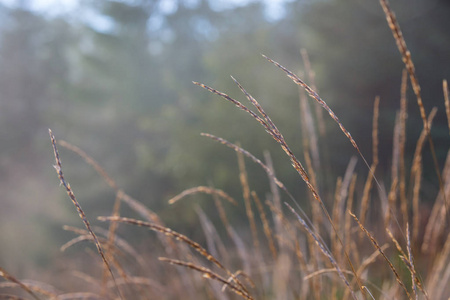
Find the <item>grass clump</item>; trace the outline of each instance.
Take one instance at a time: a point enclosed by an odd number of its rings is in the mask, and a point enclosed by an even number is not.
[[[228,95],[202,83],[195,84],[232,103],[255,119],[280,146],[310,192],[311,212],[304,210],[276,175],[268,152],[263,161],[240,146],[210,134],[201,134],[228,147],[237,153],[243,204],[249,225],[249,230],[236,229],[229,219],[223,205],[233,204],[234,209],[241,207],[240,201],[231,197],[223,190],[210,186],[199,186],[185,190],[168,201],[175,206],[183,197],[203,193],[212,196],[219,217],[217,223],[210,219],[200,208],[196,208],[207,246],[203,246],[185,235],[167,227],[156,213],[124,192],[96,161],[81,149],[64,141],[57,141],[50,130],[51,142],[54,152],[58,177],[75,207],[86,229],[65,227],[79,236],[62,246],[63,251],[85,240],[93,241],[103,262],[96,277],[72,270],[67,279],[76,277],[85,281],[86,291],[62,291],[45,283],[18,279],[0,267],[0,299],[142,299],[417,299],[447,299],[450,295],[448,284],[450,277],[450,245],[448,195],[450,184],[450,154],[442,170],[437,163],[433,141],[430,134],[436,109],[426,114],[420,93],[420,87],[411,57],[394,14],[385,0],[380,0],[405,65],[402,80],[400,106],[394,132],[394,156],[392,160],[392,173],[389,191],[384,188],[390,182],[375,176],[379,162],[378,149],[379,98],[375,99],[372,136],[373,150],[372,164],[368,163],[357,143],[332,110],[316,91],[313,76],[306,51],[301,52],[312,88],[298,76],[277,62],[265,56],[267,60],[279,68],[301,88],[300,99],[304,154],[304,164],[294,153],[275,124],[256,99],[248,93],[236,79],[232,79],[253,107],[252,109]],[[64,177],[57,145],[77,153],[101,175],[117,196],[111,216],[98,217],[99,221],[108,222],[109,228],[93,228]],[[330,199],[320,197],[317,175],[323,163],[318,154],[318,140],[327,138],[320,108],[324,109],[336,123],[367,167],[367,177],[364,182],[360,199],[355,197],[359,175],[355,173],[356,158],[351,158],[345,176],[337,178],[335,186],[327,189],[336,191]],[[421,221],[420,198],[422,171],[422,150],[427,141],[430,146],[439,183],[440,191],[426,223]],[[407,121],[406,95],[408,74],[417,100],[423,122],[423,131],[417,143],[410,170],[406,170],[405,147],[405,133]],[[118,231],[119,224],[138,226],[156,232],[151,253],[143,253],[130,244]],[[265,202],[250,186],[245,164],[245,157],[262,167],[269,180],[270,195]],[[141,219],[122,217],[121,203],[128,205]],[[446,113],[450,118],[447,81],[443,80],[443,85]],[[379,196],[379,207],[371,206],[370,195],[375,186]],[[316,115],[314,122],[304,91],[314,100]],[[224,229],[222,235],[215,226],[220,221]],[[95,260],[86,254],[88,261]],[[89,270],[95,270],[95,263]]]

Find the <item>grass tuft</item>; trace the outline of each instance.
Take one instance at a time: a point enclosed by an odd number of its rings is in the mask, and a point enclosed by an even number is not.
[[[299,86],[299,108],[304,162],[293,152],[280,131],[261,105],[235,78],[231,78],[251,105],[247,106],[226,94],[201,83],[193,83],[233,104],[256,120],[281,148],[307,188],[309,204],[294,197],[283,182],[277,177],[270,153],[264,151],[264,159],[260,159],[239,145],[208,133],[200,134],[235,151],[237,155],[238,177],[243,195],[234,198],[221,189],[202,185],[185,190],[167,201],[171,205],[188,196],[193,197],[200,193],[211,195],[216,211],[205,213],[198,205],[194,208],[203,232],[206,246],[166,226],[161,218],[147,206],[125,193],[99,163],[80,148],[64,141],[57,141],[49,129],[58,177],[81,218],[85,229],[65,226],[64,230],[74,233],[75,237],[62,245],[69,274],[61,280],[69,287],[63,291],[37,281],[18,279],[0,267],[0,299],[161,299],[315,299],[447,299],[450,295],[450,236],[448,222],[447,194],[450,190],[450,152],[441,173],[436,161],[434,145],[430,133],[437,109],[433,108],[427,116],[423,105],[414,65],[398,24],[387,0],[380,1],[405,66],[402,75],[400,105],[395,121],[390,176],[377,167],[386,158],[378,154],[379,138],[380,98],[375,98],[372,125],[372,164],[368,163],[354,139],[325,101],[319,96],[314,74],[306,50],[300,52],[311,87],[291,71],[272,59],[263,57],[280,69]],[[115,194],[111,215],[98,217],[101,222],[109,221],[106,228],[92,227],[64,176],[57,145],[76,153],[102,177]],[[331,151],[322,147],[328,140],[322,108],[326,110],[367,166],[366,177],[356,173],[357,156],[351,157],[344,175],[327,181]],[[423,164],[422,152],[427,141],[430,145],[441,190],[433,203],[429,219],[424,217]],[[423,122],[423,129],[416,143],[414,155],[409,162],[406,154],[407,104],[408,75],[417,100]],[[246,169],[246,159],[260,166],[268,178],[266,198],[252,190],[250,173]],[[136,243],[119,223],[143,227],[156,232],[156,239],[151,235]],[[248,226],[235,225],[236,219],[228,216],[240,209],[246,214]],[[443,80],[444,102],[450,130],[450,110],[448,84]],[[89,248],[79,257],[74,248],[85,241],[95,244],[97,252]],[[138,218],[122,217],[122,203],[128,206]],[[308,103],[306,93],[314,100],[315,118]],[[85,291],[72,287],[75,281],[81,281]],[[225,212],[223,199],[234,205]],[[378,188],[377,196],[372,190]]]

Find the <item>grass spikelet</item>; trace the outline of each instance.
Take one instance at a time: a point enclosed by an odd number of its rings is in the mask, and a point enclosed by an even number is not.
[[[320,170],[320,161],[319,156],[318,143],[311,114],[307,101],[306,96],[304,91],[299,91],[300,112],[301,116],[302,142],[304,158],[306,164],[307,170],[310,175],[311,183],[316,187],[318,187],[317,177],[314,169]],[[316,227],[317,229],[322,222],[322,216],[320,212],[320,207],[317,202],[313,198],[311,202],[312,208],[312,218],[315,229]],[[319,108],[319,111],[321,111],[319,105],[315,105]],[[311,154],[314,157],[311,160]],[[312,194],[308,197],[311,198]]]
[[[420,88],[418,81],[415,74],[415,68],[411,58],[411,54],[408,49],[401,30],[397,21],[396,17],[394,13],[391,9],[388,0],[380,0],[380,3],[383,9],[389,26],[391,30],[395,40],[403,61],[410,76],[411,81],[415,93],[420,95]],[[423,117],[425,116],[425,111],[423,107],[422,101],[419,95],[418,101],[420,101],[419,105],[422,111],[423,108]],[[424,124],[426,129],[428,127]]]
[[[216,195],[228,201],[234,205],[237,205],[237,202],[230,196],[222,190],[209,187],[205,186],[200,186],[192,188],[186,190],[179,194],[169,200],[168,201],[169,204],[173,204],[176,202],[189,195],[199,193],[203,193],[211,195]]]
[[[406,287],[402,281],[399,274],[391,262],[382,249],[379,245],[375,238],[370,234],[364,226],[363,226],[355,215],[349,211],[349,213],[355,220],[358,224],[360,228],[366,235],[372,243],[374,247],[378,250],[388,264],[390,268],[394,274],[396,279],[399,284],[403,289],[409,300],[410,298],[411,300],[411,296],[408,291]]]
[[[297,76],[286,68],[277,62],[271,59],[264,55],[263,57],[284,71],[287,75],[290,78],[297,84],[304,88],[308,94],[320,104],[329,114],[333,119],[338,124],[340,128],[350,141],[355,148],[359,151],[357,144],[351,136],[350,132],[348,132],[339,120],[339,119],[335,114],[328,106],[325,101],[322,100],[316,92]]]
[[[227,280],[216,273],[204,267],[196,265],[192,263],[163,257],[157,258],[161,261],[167,262],[171,264],[177,265],[189,268],[202,273],[203,277],[210,279],[215,280],[222,283],[229,288],[235,293],[240,296],[244,298],[244,299],[253,300],[253,299],[247,292],[236,285]],[[234,279],[236,277],[233,275]]]
[[[244,278],[252,288],[255,288],[256,285],[255,284],[250,277],[250,276],[241,270],[237,270],[233,275],[236,277],[240,277],[239,276]],[[228,280],[230,282],[232,280],[231,276]],[[224,288],[226,287],[225,285]]]
[[[302,48],[301,51],[302,60],[305,68],[306,74],[308,75],[309,81],[313,90],[318,91],[315,81],[315,73],[312,68],[311,65],[308,53],[306,49]],[[315,112],[317,119],[318,127],[320,136],[326,139],[326,129],[324,120],[323,116],[323,112],[320,108],[320,105],[316,105],[315,108]]]
[[[257,158],[252,154],[240,147],[222,138],[212,135],[213,134],[202,133],[201,135],[209,138],[229,147],[239,153],[243,154],[262,167],[267,174],[269,178],[270,182],[270,187],[273,197],[274,202],[278,208],[282,215],[281,207],[278,205],[280,196],[276,187],[277,186],[282,189],[291,200],[295,203],[305,219],[309,220],[306,214],[297,203],[295,199],[285,186],[280,180],[276,178],[273,168],[271,166],[271,161],[270,156],[266,151],[265,154],[267,165]],[[281,235],[279,216],[275,216],[274,220],[275,224],[276,234]]]
[[[325,101],[321,99],[319,95],[302,80],[292,72],[277,62],[271,59],[264,55],[262,56],[284,71],[287,75],[290,78],[297,84],[304,88],[308,94],[320,104],[329,114],[332,119],[337,123],[341,130],[349,140],[369,169],[371,169],[367,161],[359,149],[356,142],[352,137],[350,133],[343,125],[335,114],[331,109],[326,103]],[[376,179],[374,180],[378,183]]]
[[[220,96],[236,105],[239,108],[248,113],[254,118],[262,125],[266,128],[266,130],[269,134],[273,135],[273,132],[269,125],[259,116],[251,110],[249,109],[240,102],[232,98],[226,94],[221,92],[201,83],[195,82],[193,82],[194,84],[199,86],[219,96]]]
[[[428,295],[423,287],[418,275],[414,266],[412,253],[411,246],[411,240],[409,228],[409,224],[407,222],[406,233],[407,253],[404,252],[399,243],[390,230],[386,227],[386,231],[391,240],[394,244],[397,250],[400,254],[401,259],[409,270],[411,274],[413,282],[413,286],[415,289],[416,285],[425,296],[428,300]],[[416,297],[418,291],[414,290]]]
[[[202,84],[194,82],[194,84],[198,85],[223,98],[233,103],[240,108],[248,113],[259,122],[274,139],[278,142],[289,157],[294,167],[298,172],[306,183],[311,191],[315,196],[316,199],[320,198],[314,187],[311,183],[307,174],[305,170],[301,164],[287,145],[283,137],[279,132],[274,125],[270,124],[270,125],[264,120],[242,104],[238,101],[221,92]],[[243,91],[251,100],[256,102],[256,100],[252,97],[236,82]],[[261,106],[258,104],[254,104],[257,108],[262,110]]]
[[[282,182],[275,176],[273,168],[271,166],[271,161],[270,156],[266,151],[265,154],[267,164],[264,164],[261,160],[257,158],[252,154],[244,149],[222,138],[206,133],[201,133],[201,135],[207,137],[224,145],[248,157],[253,161],[262,167],[267,174],[269,178],[270,182],[270,188],[272,192],[274,202],[277,206],[280,213],[282,219],[282,211],[280,205],[278,205],[279,201],[279,194],[276,186],[282,189],[288,196],[297,206],[300,211],[305,218],[305,219],[309,221],[309,219],[306,214],[297,203],[295,199]],[[281,224],[280,217],[276,214],[274,219],[276,231],[279,236],[281,235]],[[228,227],[227,224],[224,223],[227,229]],[[223,221],[227,219],[225,219],[221,217]],[[230,232],[228,229],[227,230],[229,234]],[[313,207],[317,207],[314,204]],[[316,224],[315,227],[319,227]]]
[[[411,247],[411,236],[409,226],[407,222],[406,229],[407,247],[406,247],[408,255],[407,260],[408,258],[408,266],[410,270],[414,295],[416,300],[418,300],[417,286],[416,283],[418,280],[416,276],[416,272],[413,259]]]
[[[124,201],[127,205],[144,218],[150,221],[161,225],[162,223],[158,215],[142,204],[137,200],[133,198],[120,189],[114,179],[112,179],[105,170],[101,167],[99,163],[80,148],[71,144],[66,141],[60,140],[59,139],[57,143],[67,149],[72,151],[81,157],[87,163],[92,166],[111,188],[113,188],[116,193],[116,197]]]
[[[129,224],[147,228],[154,231],[162,233],[177,240],[181,241],[191,247],[201,255],[221,269],[227,272],[229,276],[231,276],[240,287],[245,290],[242,284],[234,276],[230,271],[226,268],[213,256],[205,249],[199,244],[193,241],[184,235],[181,234],[166,227],[134,219],[122,217],[116,217],[112,216],[108,217],[101,217],[103,216],[97,218],[98,220],[103,221],[116,221]]]
[[[213,263],[221,269],[226,270],[224,266],[215,258],[211,255],[199,244],[193,241],[184,235],[181,234],[166,227],[153,224],[147,222],[129,218],[112,216],[108,217],[101,216],[96,219],[103,221],[113,221],[130,224],[135,226],[144,227],[154,231],[162,233],[177,240],[181,241],[188,245],[195,250],[200,254]]]
[[[69,197],[78,211],[78,213],[89,233],[92,237],[96,246],[97,250],[98,251],[114,282],[115,282],[115,278],[109,263],[99,242],[96,235],[92,230],[89,222],[87,219],[85,214],[77,200],[69,184],[65,180],[59,155],[56,144],[56,140],[51,130],[49,128],[49,133],[54,152],[55,159],[56,163],[55,168],[61,183],[64,187]],[[117,284],[115,284],[119,297],[123,299],[121,292]]]
[[[315,187],[310,180],[308,175],[303,166],[293,153],[284,139],[284,138],[256,100],[243,89],[243,88],[233,77],[233,79],[248,99],[260,112],[266,120],[263,119],[238,101],[230,97],[226,94],[200,83],[196,82],[193,83],[231,102],[248,113],[259,122],[281,147],[290,159],[291,163],[303,180],[312,194],[315,200],[318,201],[324,213],[328,219],[341,245],[344,246],[337,230],[328,212]],[[323,101],[319,98],[317,94],[308,87],[309,90],[317,96],[317,98],[321,100],[324,106],[329,109],[330,115],[334,116],[338,122],[338,119]],[[368,166],[367,160],[365,160],[356,144],[348,132],[348,136]],[[275,62],[266,57],[267,59],[294,76],[293,78],[298,78],[297,76]],[[352,270],[352,271],[356,272],[347,253],[345,253],[346,259]],[[347,132],[339,121],[340,126]],[[306,86],[303,82],[299,79],[302,84]],[[357,285],[361,287],[361,283]],[[300,208],[298,204],[295,202],[298,207]],[[361,288],[361,292],[363,292]]]
[[[388,24],[391,30],[404,63],[409,74],[412,87],[416,97],[427,138],[429,143],[433,160],[435,170],[438,178],[441,191],[443,195],[445,208],[447,217],[447,225],[450,221],[450,216],[442,178],[437,159],[434,143],[431,137],[430,131],[430,127],[427,121],[426,112],[423,103],[421,93],[421,89],[415,72],[415,68],[412,60],[410,51],[408,49],[401,30],[394,13],[391,9],[388,0],[379,0],[385,14]]]
[[[256,99],[249,94],[236,79],[232,76],[231,75],[232,80],[237,84],[240,89],[251,103],[258,111],[261,114],[268,125],[273,131],[271,131],[275,134],[279,134],[281,139],[284,139],[278,129],[275,125],[270,118],[262,108],[260,104],[256,101]]]
[[[400,245],[400,244],[394,236],[392,232],[387,228],[386,227],[386,231],[391,240],[394,244],[397,250],[399,251],[400,255],[406,257],[406,253],[405,253]]]

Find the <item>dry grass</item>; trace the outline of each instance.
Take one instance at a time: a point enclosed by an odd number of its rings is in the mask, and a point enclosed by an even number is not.
[[[232,103],[255,119],[280,146],[309,191],[310,209],[303,209],[287,188],[277,177],[269,154],[265,153],[264,162],[240,146],[210,134],[203,135],[232,149],[237,153],[242,199],[234,199],[221,189],[204,186],[189,188],[168,201],[174,205],[187,195],[195,202],[195,194],[202,193],[211,196],[217,209],[218,220],[210,219],[200,208],[196,209],[205,235],[206,247],[194,241],[184,234],[166,227],[157,214],[137,200],[127,195],[96,161],[81,149],[63,141],[58,141],[59,145],[77,154],[98,173],[115,192],[115,203],[110,216],[97,218],[110,223],[108,229],[92,227],[64,176],[55,138],[50,130],[51,142],[54,152],[58,177],[75,207],[86,229],[65,227],[77,236],[61,247],[64,252],[80,243],[94,243],[97,253],[88,247],[81,260],[88,261],[89,267],[82,271],[71,270],[64,282],[65,291],[40,282],[18,279],[0,267],[0,299],[131,299],[349,299],[447,299],[450,295],[448,284],[450,277],[450,240],[447,199],[450,191],[450,153],[443,169],[434,164],[439,178],[440,192],[431,210],[431,217],[426,221],[421,214],[422,151],[427,139],[435,159],[433,142],[430,135],[435,108],[427,115],[424,109],[413,62],[394,15],[386,1],[380,0],[406,67],[402,77],[400,106],[395,124],[391,176],[376,178],[377,165],[386,158],[378,156],[378,142],[379,97],[375,99],[372,135],[373,152],[372,165],[368,164],[354,139],[325,101],[319,96],[307,53],[302,49],[302,56],[311,87],[298,76],[270,58],[264,57],[286,73],[300,88],[300,114],[302,118],[303,150],[304,164],[298,159],[275,124],[256,99],[248,93],[238,81],[232,78],[253,108],[213,88],[200,83],[196,84]],[[319,141],[327,142],[322,109],[326,110],[367,166],[366,174],[355,174],[356,157],[352,157],[344,175],[337,178],[335,186],[327,186],[318,179],[325,165],[323,157],[330,154],[318,147]],[[407,118],[407,73],[416,96],[424,126],[411,161],[407,161],[405,153]],[[252,188],[246,168],[245,158],[261,167],[268,177],[268,193],[264,202]],[[156,232],[156,238],[149,236],[146,245],[152,249],[146,252],[130,242],[122,224],[144,227]],[[248,219],[249,229],[235,229],[224,206],[231,204],[230,213],[243,208]],[[450,129],[450,113],[447,82],[443,80],[444,101]],[[121,217],[123,203],[143,219]],[[315,102],[315,119],[305,95],[305,91]],[[78,264],[76,254],[69,254],[68,267]],[[71,283],[82,279],[84,290],[74,289]],[[328,189],[329,200],[318,193]],[[222,226],[225,233],[221,235],[215,226]],[[372,188],[377,188],[378,198],[374,194]],[[97,263],[99,254],[103,263]]]

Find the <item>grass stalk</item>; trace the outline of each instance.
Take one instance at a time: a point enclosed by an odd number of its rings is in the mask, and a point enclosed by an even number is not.
[[[76,208],[80,217],[93,239],[97,249],[114,282],[116,282],[114,275],[100,243],[97,238],[97,237],[91,228],[90,224],[85,214],[75,196],[71,188],[69,183],[66,182],[62,169],[61,161],[59,155],[56,144],[56,140],[50,128],[49,133],[54,152],[54,155],[56,164],[54,166],[60,180],[61,185],[63,185],[69,197]],[[116,289],[118,294],[121,299],[124,299],[119,288],[117,284],[115,284]]]
[[[300,216],[289,204],[285,203],[285,204],[292,212],[297,218],[297,219],[300,223],[305,229],[308,233],[314,239],[316,244],[322,252],[329,260],[336,270],[339,276],[348,288],[353,299],[357,299],[349,283],[343,273],[341,269],[331,254],[325,247],[320,240],[316,235],[309,227],[306,223]],[[353,271],[352,272],[354,275]],[[355,278],[357,277],[356,275]]]
[[[375,174],[376,169],[378,165],[379,160],[378,153],[378,128],[379,110],[379,106],[380,98],[376,96],[374,103],[374,109],[372,131],[372,143],[373,161],[371,167],[370,165],[371,174]],[[372,187],[374,176],[368,176],[364,188],[363,196],[361,202],[360,220],[362,224],[366,224],[366,215],[369,208],[370,200],[370,194]],[[363,238],[363,233],[361,231],[360,238]]]
[[[8,281],[9,281],[16,284],[25,291],[31,296],[34,298],[32,299],[40,300],[40,299],[29,287],[13,276],[7,272],[7,271],[0,267],[0,277],[2,277]]]
[[[256,255],[261,257],[261,251],[257,232],[257,228],[253,211],[251,203],[250,190],[247,172],[245,166],[244,156],[243,156],[242,152],[237,152],[238,162],[240,174],[239,176],[243,192],[243,195],[246,213],[249,221],[252,238],[253,242],[254,250],[256,253]]]
[[[293,166],[306,184],[316,201],[318,201],[324,213],[328,219],[332,227],[338,238],[339,242],[343,245],[342,240],[339,236],[338,232],[327,210],[316,189],[309,178],[309,177],[303,166],[293,153],[284,139],[284,137],[256,100],[233,78],[235,82],[247,98],[260,113],[262,117],[259,116],[241,103],[227,95],[201,83],[195,82],[193,83],[231,102],[241,109],[248,113],[262,125],[281,147],[290,159]],[[327,108],[331,116],[337,121],[341,128],[346,134],[352,142],[352,143],[359,152],[359,149],[349,133],[345,129],[334,114],[328,107],[325,102],[318,97],[319,96],[298,78],[298,82],[302,83],[311,95],[316,95],[322,105]],[[266,57],[270,61],[278,66],[287,72],[289,77],[294,79],[299,77],[272,60]],[[345,253],[346,259],[352,270],[352,271],[356,272],[347,253]],[[362,294],[364,292],[359,284]],[[358,153],[362,156],[361,152]],[[295,202],[297,206],[299,205]]]
[[[349,211],[349,213],[355,220],[359,226],[360,228],[366,235],[372,243],[376,250],[378,250],[385,260],[394,274],[397,281],[404,291],[408,298],[409,299],[411,299],[411,296],[402,280],[401,280],[400,276],[398,272],[376,240],[368,231],[358,219],[354,214]]]
[[[182,266],[200,272],[204,278],[215,280],[222,283],[227,287],[231,289],[233,292],[247,300],[253,300],[253,298],[244,290],[240,287],[232,283],[219,275],[208,269],[204,267],[196,265],[192,263],[163,257],[159,257],[159,260],[167,262],[171,264]],[[234,279],[236,277],[233,275]]]
[[[214,264],[219,268],[225,271],[235,282],[242,290],[247,291],[240,281],[226,268],[213,256],[205,249],[199,244],[193,241],[184,235],[181,234],[166,227],[134,219],[129,218],[119,217],[109,216],[111,217],[98,217],[98,220],[103,221],[115,221],[129,224],[141,227],[144,227],[154,231],[162,233],[177,240],[181,241],[196,251],[201,255]]]
[[[272,257],[275,260],[277,257],[277,250],[274,243],[272,231],[271,229],[265,213],[261,202],[256,192],[252,191],[251,194],[254,201],[258,210],[263,227],[263,230],[267,240]]]
[[[407,111],[407,99],[406,95],[407,91],[407,70],[403,69],[402,73],[401,88],[400,108],[399,119],[399,127],[398,144],[399,158],[398,162],[399,166],[399,196],[403,213],[404,215],[407,210],[406,185],[406,180],[405,157],[406,131],[406,121],[408,116]]]
[[[450,224],[450,214],[447,202],[447,199],[443,181],[437,159],[435,147],[430,132],[430,127],[427,120],[427,115],[422,101],[421,90],[415,70],[415,67],[411,57],[411,53],[408,49],[401,30],[394,13],[391,9],[388,0],[379,0],[385,14],[388,24],[391,30],[404,63],[409,75],[412,87],[416,97],[424,127],[429,144],[435,169],[438,179],[441,192],[443,195],[444,205],[446,212],[446,224]]]
[[[237,205],[237,203],[232,197],[222,190],[209,187],[205,186],[199,186],[197,187],[191,188],[184,191],[169,200],[168,201],[169,204],[173,204],[176,202],[189,195],[199,193],[203,193],[211,195],[216,195],[228,201],[234,205]]]

